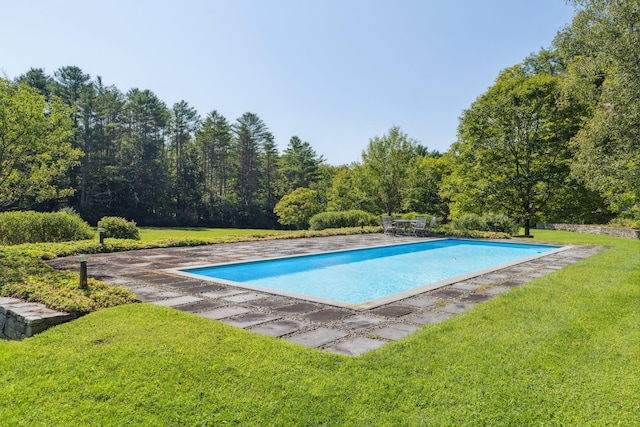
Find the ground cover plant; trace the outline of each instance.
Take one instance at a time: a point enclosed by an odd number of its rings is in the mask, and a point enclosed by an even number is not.
[[[143,304],[133,304],[102,310],[20,342],[0,341],[0,417],[5,425],[468,425],[634,425],[640,421],[640,359],[639,355],[640,241],[556,231],[536,230],[535,241],[606,245],[612,248],[515,289],[438,325],[426,326],[408,338],[355,358],[320,352],[167,308]]]

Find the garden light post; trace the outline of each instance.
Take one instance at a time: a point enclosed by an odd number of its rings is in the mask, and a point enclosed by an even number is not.
[[[90,257],[86,254],[81,254],[77,257],[80,262],[80,288],[83,289],[87,288],[87,262],[89,258]]]
[[[99,241],[101,245],[104,245],[104,237],[106,230],[105,228],[100,227],[96,229],[99,233]]]

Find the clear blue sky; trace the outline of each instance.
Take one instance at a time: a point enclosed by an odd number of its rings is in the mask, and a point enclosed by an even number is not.
[[[465,109],[494,82],[500,70],[516,64],[542,47],[549,47],[557,31],[570,22],[574,8],[561,0],[397,0],[393,1],[367,0],[112,0],[108,1],[66,0],[3,1],[0,31],[0,74],[12,79],[34,67],[52,74],[60,67],[74,65],[126,93],[131,88],[150,89],[169,106],[184,99],[203,116],[216,109],[232,123],[247,110],[260,116],[275,136],[281,152],[293,135],[297,135],[335,166],[359,160],[371,137],[383,135],[393,125],[399,125],[404,132],[432,150],[445,151],[455,141],[458,118]]]

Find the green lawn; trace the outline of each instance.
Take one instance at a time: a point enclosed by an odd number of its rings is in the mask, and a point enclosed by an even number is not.
[[[438,325],[428,326],[407,338],[355,358],[319,352],[170,309],[143,304],[104,309],[21,342],[0,341],[0,419],[3,425],[333,425],[367,426],[372,425],[566,425],[571,426],[640,425],[640,241],[564,232],[534,230],[537,241],[609,245],[611,249],[524,285]]]
[[[263,229],[235,229],[213,228],[175,228],[153,227],[139,227],[140,236],[142,241],[147,242],[155,241],[165,239],[213,239],[234,237],[247,236],[262,236],[287,233],[287,231],[283,231]]]

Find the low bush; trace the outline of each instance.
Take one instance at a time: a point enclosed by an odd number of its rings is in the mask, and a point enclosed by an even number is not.
[[[348,210],[350,211],[323,212],[315,215],[309,220],[311,230],[322,230],[330,228],[343,228],[348,227],[371,226],[379,225],[380,224],[378,216],[359,210]]]
[[[621,227],[625,227],[635,229],[640,229],[640,206],[635,206],[622,212],[620,215],[609,222],[609,225]]]
[[[134,221],[129,221],[124,218],[118,217],[103,217],[98,223],[98,227],[106,229],[104,237],[108,238],[125,239],[140,240],[139,231]]]
[[[469,230],[489,232],[496,232],[510,234],[515,234],[518,230],[518,225],[506,215],[502,214],[487,214],[480,216],[481,215],[471,213],[462,216],[452,221],[450,228],[453,230]]]
[[[91,239],[95,235],[90,226],[77,215],[64,212],[43,213],[32,211],[0,212],[0,245],[13,245],[27,243],[50,242],[58,242]]]

